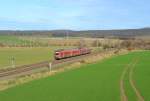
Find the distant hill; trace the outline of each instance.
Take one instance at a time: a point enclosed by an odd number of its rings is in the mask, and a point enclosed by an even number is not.
[[[51,36],[56,37],[64,37],[68,35],[68,36],[73,37],[92,37],[96,38],[94,37],[100,38],[104,37],[113,38],[133,38],[139,36],[150,36],[150,28],[142,28],[140,29],[132,29],[116,30],[87,30],[81,31],[65,30],[44,30],[36,31],[38,30],[22,31],[16,31],[6,30],[2,30],[0,31],[0,35],[15,35],[28,36],[26,35],[31,36],[43,36],[47,37]]]

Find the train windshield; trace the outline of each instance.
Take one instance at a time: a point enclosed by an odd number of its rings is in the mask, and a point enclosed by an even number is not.
[[[59,55],[58,51],[57,53],[56,51],[55,55]]]

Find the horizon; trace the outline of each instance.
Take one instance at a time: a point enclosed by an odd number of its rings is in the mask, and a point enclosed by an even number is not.
[[[41,29],[39,29],[33,30],[35,29],[31,29],[27,30],[29,29],[21,30],[19,29],[15,30],[11,29],[13,30],[9,29],[11,30],[7,29],[9,30],[1,30],[0,28],[0,31],[100,31],[107,30],[105,31],[118,30],[132,30],[145,29],[150,29],[150,27],[143,27],[141,28],[134,28],[120,29],[93,29],[81,30],[67,29],[43,29],[45,30]]]
[[[0,30],[22,30],[20,31],[27,30],[56,30],[65,29],[81,31],[84,30],[112,30],[135,29],[144,28],[148,26],[150,26],[150,22],[149,19],[150,15],[149,13],[150,9],[149,5],[150,1],[146,0],[139,1],[133,0],[120,1],[110,0],[109,1],[103,0],[75,0],[77,1],[71,0],[62,0],[64,1],[58,0],[53,1],[51,0],[22,0],[24,1],[16,0],[4,0],[6,1],[1,1],[0,6]]]

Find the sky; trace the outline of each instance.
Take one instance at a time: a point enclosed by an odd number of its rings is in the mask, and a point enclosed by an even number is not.
[[[150,27],[150,0],[0,0],[0,30],[53,30],[60,29],[81,30],[95,30],[116,29],[130,29],[146,27]]]

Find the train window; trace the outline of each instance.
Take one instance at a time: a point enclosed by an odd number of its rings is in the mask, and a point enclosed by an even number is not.
[[[55,53],[55,55],[59,55],[59,53]]]

